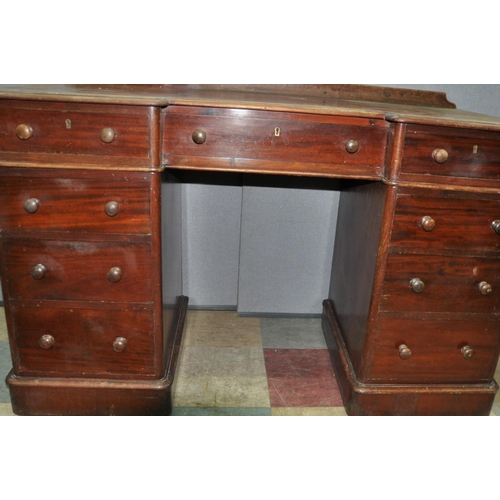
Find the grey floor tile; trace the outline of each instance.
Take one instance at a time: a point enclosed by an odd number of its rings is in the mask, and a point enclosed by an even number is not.
[[[210,407],[175,407],[174,405],[171,416],[214,416],[215,409]]]
[[[12,363],[10,354],[10,350],[8,342],[0,342],[0,403],[10,403],[10,397],[8,389],[5,382],[5,379],[12,367]]]
[[[262,343],[264,348],[287,349],[323,349],[327,348],[322,329],[320,318],[261,318]]]

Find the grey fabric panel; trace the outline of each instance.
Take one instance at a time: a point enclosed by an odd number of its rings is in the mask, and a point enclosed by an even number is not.
[[[315,181],[293,178],[282,182],[282,186],[268,185],[271,181],[261,178],[262,185],[244,185],[243,190],[241,246],[238,297],[238,313],[245,314],[274,313],[279,314],[320,314],[322,300],[328,296],[339,195],[336,183],[323,180]],[[301,189],[312,182],[322,184],[323,189]]]
[[[242,190],[240,176],[189,172],[183,174],[183,210],[182,233],[183,247],[182,251],[183,269],[183,294],[189,296],[189,306],[199,308],[236,308],[239,258],[241,207]]]

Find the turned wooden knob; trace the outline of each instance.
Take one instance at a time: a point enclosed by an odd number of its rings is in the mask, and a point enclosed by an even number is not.
[[[410,280],[410,285],[414,293],[420,293],[424,290],[425,286],[424,282],[417,278]]]
[[[37,280],[38,280],[42,279],[45,275],[47,271],[47,268],[42,263],[38,264],[32,268],[30,273],[33,278]]]
[[[444,149],[435,149],[432,154],[432,158],[438,163],[440,164],[444,164],[447,160],[449,156],[448,152]]]
[[[471,359],[474,355],[474,351],[469,345],[462,347],[461,351],[464,358],[468,360]]]
[[[31,199],[27,199],[24,203],[24,209],[26,212],[31,214],[37,212],[40,207],[40,202],[41,201],[36,198],[29,198]]]
[[[27,140],[31,138],[33,134],[33,128],[30,126],[26,124],[21,124],[16,127],[16,134],[19,139],[23,140]]]
[[[398,349],[399,357],[404,360],[405,360],[409,359],[412,355],[412,353],[410,349],[404,344],[403,344],[398,347]]]
[[[424,230],[428,232],[432,231],[435,228],[436,224],[435,220],[432,217],[428,216],[424,216],[421,221],[421,225]]]
[[[118,353],[124,352],[127,346],[127,341],[125,338],[121,337],[117,337],[113,343],[113,350]]]
[[[109,217],[113,217],[117,215],[119,212],[119,206],[118,202],[114,201],[109,201],[105,206],[105,212]]]
[[[500,234],[500,220],[496,220],[492,222],[490,226],[493,231],[498,234]]]
[[[118,283],[122,278],[122,270],[118,267],[114,267],[109,270],[109,271],[107,275],[108,280],[113,283]]]
[[[110,143],[114,141],[116,137],[116,132],[111,128],[103,128],[100,134],[101,141],[105,143]]]
[[[347,152],[351,154],[355,154],[359,149],[359,145],[358,141],[354,139],[349,139],[345,144],[345,148]]]
[[[192,135],[192,140],[197,144],[203,144],[206,140],[206,133],[204,130],[198,129],[194,131]]]
[[[50,349],[54,344],[55,340],[53,336],[49,335],[43,335],[40,339],[39,344],[42,349]]]
[[[487,296],[491,294],[492,292],[492,286],[488,283],[484,281],[480,283],[479,283],[478,287],[481,294],[485,296]]]

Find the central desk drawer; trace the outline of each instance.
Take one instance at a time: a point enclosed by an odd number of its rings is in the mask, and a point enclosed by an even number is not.
[[[17,348],[14,370],[16,374],[31,376],[43,374],[43,376],[110,376],[117,375],[121,377],[133,375],[151,376],[154,372],[153,314],[148,310],[120,310],[111,308],[101,309],[85,308],[27,307],[14,305],[12,309],[13,327]]]
[[[55,170],[33,170],[28,173],[26,169],[3,168],[0,174],[0,229],[7,230],[69,231],[79,231],[99,233],[132,233],[151,234],[151,179],[149,174],[123,173],[113,175],[107,172],[59,172]]]
[[[3,237],[2,251],[4,256],[6,284],[11,299],[20,299],[132,302],[152,302],[152,283],[151,242],[85,241],[38,239],[21,236],[19,237]]]
[[[284,113],[235,109],[220,109],[171,106],[163,113],[163,161],[167,166],[213,168],[217,170],[239,170],[258,171],[265,166],[267,171],[296,171],[318,173],[326,175],[342,174],[349,176],[355,172],[362,177],[378,177],[383,169],[387,138],[387,124],[382,120],[334,116]]]

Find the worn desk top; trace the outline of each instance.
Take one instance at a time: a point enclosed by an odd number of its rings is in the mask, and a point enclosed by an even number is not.
[[[500,118],[459,110],[448,101],[445,93],[360,85],[319,84],[315,85],[202,85],[187,84],[166,85],[4,85],[0,86],[0,99],[9,99],[114,104],[141,105],[163,107],[171,105],[185,105],[281,111],[376,118],[394,122],[399,122],[500,131]]]

